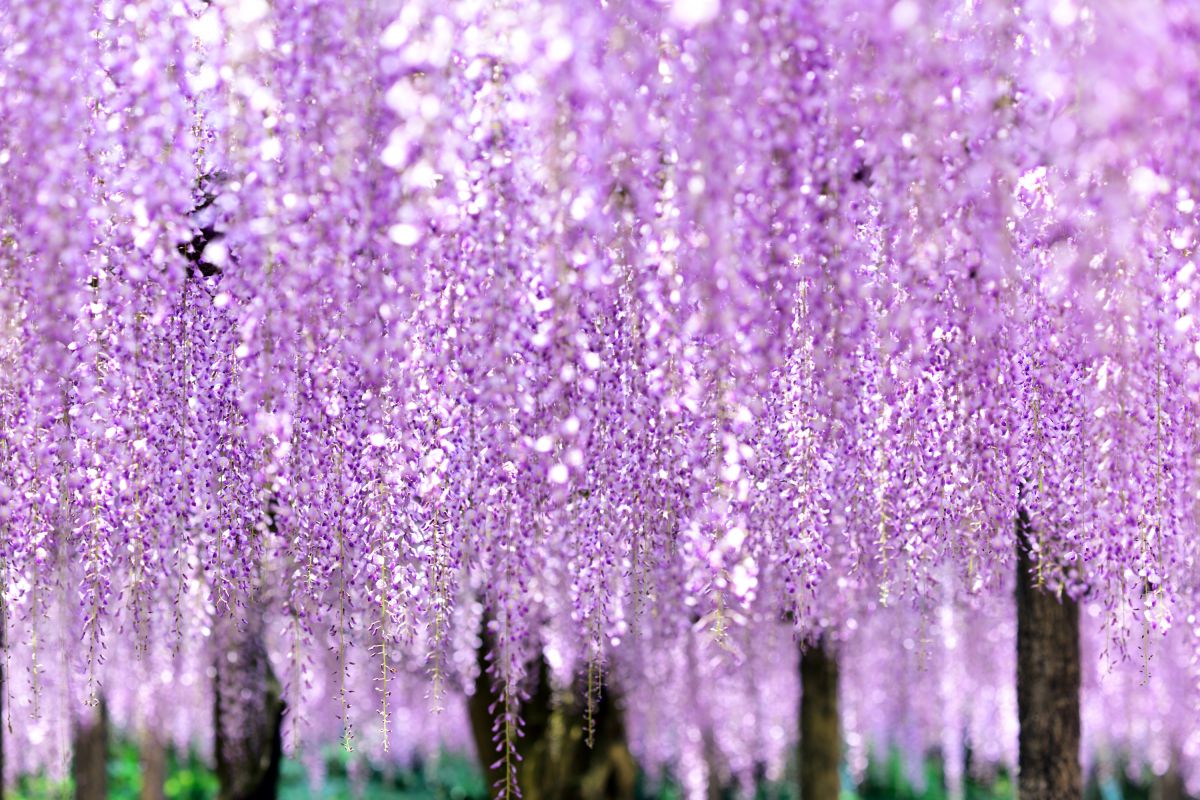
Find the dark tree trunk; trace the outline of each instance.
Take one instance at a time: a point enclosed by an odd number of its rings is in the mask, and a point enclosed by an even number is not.
[[[1150,800],[1188,800],[1188,795],[1182,772],[1179,767],[1180,759],[1179,752],[1172,754],[1171,762],[1166,773],[1161,776],[1155,776],[1150,793]]]
[[[1068,800],[1082,797],[1083,787],[1080,757],[1081,718],[1080,712],[1081,668],[1078,604],[1064,594],[1061,598],[1038,586],[1030,553],[1032,533],[1028,517],[1022,509],[1017,519],[1017,683],[1019,732],[1019,773],[1018,794],[1021,800]]]
[[[706,793],[706,800],[723,800],[727,795],[724,765],[711,728],[703,730],[701,736],[707,776]]]
[[[836,655],[827,639],[823,637],[802,649],[800,662],[801,682],[800,735],[798,764],[801,800],[837,800],[840,793],[840,773],[841,745],[839,723],[839,671]]]
[[[108,745],[108,717],[106,703],[101,699],[89,718],[75,720],[72,738],[72,775],[74,782],[76,800],[106,800],[108,794],[107,777]]]
[[[216,770],[219,783],[219,800],[270,800],[276,797],[282,756],[282,724],[285,708],[279,683],[271,667],[265,643],[261,614],[250,613],[244,628],[231,620],[225,620],[225,646],[216,660],[216,675],[214,693],[214,717]]]
[[[622,713],[610,689],[603,692],[594,706],[594,746],[587,746],[586,688],[555,696],[551,686],[546,662],[540,658],[536,670],[537,683],[531,695],[521,706],[521,715],[525,723],[522,737],[517,738],[517,751],[521,759],[517,768],[517,778],[524,800],[632,800],[635,792],[636,766],[628,746]],[[480,673],[468,706],[477,751],[491,787],[504,780],[504,764],[493,766],[502,755],[494,739],[493,727],[496,716],[503,714],[502,702],[485,670],[490,638],[485,633],[479,652]]]
[[[167,753],[166,746],[158,735],[147,731],[141,738],[140,746],[141,750],[141,788],[139,800],[164,800],[165,796],[164,788],[167,775]]]

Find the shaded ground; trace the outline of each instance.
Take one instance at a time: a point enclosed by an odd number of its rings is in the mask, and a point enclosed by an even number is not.
[[[327,775],[319,793],[311,789],[305,768],[299,761],[287,760],[282,771],[280,800],[354,800],[488,800],[484,780],[473,759],[448,753],[436,760],[410,768],[389,773],[353,765],[346,753],[334,748],[327,753]],[[842,800],[950,800],[942,781],[940,763],[933,759],[927,762],[923,785],[914,785],[896,757],[874,761],[865,782],[855,792],[843,791]],[[216,795],[217,781],[214,771],[194,756],[182,757],[170,754],[165,789],[166,800],[208,800]],[[110,800],[138,800],[141,782],[137,748],[126,741],[113,746],[109,770]],[[1097,779],[1094,775],[1084,795],[1091,800],[1146,800],[1152,796],[1147,781],[1132,781],[1124,776]],[[5,796],[20,800],[70,800],[74,789],[69,783],[53,782],[43,777],[27,777]],[[1015,794],[1009,777],[1002,774],[987,783],[969,782],[964,800],[1012,800]],[[675,782],[654,786],[642,782],[638,795],[645,800],[682,800],[682,793]],[[790,783],[761,786],[753,800],[795,800],[795,793]]]

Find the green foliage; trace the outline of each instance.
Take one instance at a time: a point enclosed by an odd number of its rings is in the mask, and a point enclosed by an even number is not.
[[[319,793],[312,790],[303,763],[289,759],[282,765],[280,800],[488,800],[487,786],[474,758],[449,752],[404,769],[381,769],[362,761],[359,755],[334,746],[323,753],[327,773]],[[930,758],[925,765],[923,786],[917,787],[909,780],[899,755],[893,752],[886,757],[872,759],[863,783],[856,790],[844,789],[841,800],[948,800],[941,761]],[[194,753],[181,754],[169,752],[164,792],[167,800],[211,800],[218,790],[215,773]],[[112,747],[109,769],[109,800],[138,800],[142,780],[138,749],[133,742],[121,738]],[[72,800],[72,781],[53,781],[43,775],[24,776],[5,796],[18,800]],[[1086,792],[1087,800],[1145,800],[1148,794],[1144,784],[1130,780],[1123,774],[1091,781]],[[965,800],[1013,800],[1016,794],[1010,775],[1001,772],[988,782],[967,781]],[[662,781],[649,781],[644,775],[639,778],[637,793],[640,800],[683,800],[680,783],[669,775]],[[761,782],[750,800],[796,800],[795,781]],[[729,790],[721,795],[724,800],[737,800],[737,794]],[[851,783],[845,775],[844,785]]]
[[[17,800],[50,800],[54,798],[64,798],[64,800],[73,796],[74,787],[72,781],[58,782],[54,781],[43,775],[34,775],[32,776],[23,776],[18,780],[17,784],[6,796],[10,795]]]
[[[218,788],[217,779],[211,768],[200,760],[194,752],[190,753],[182,760],[173,752],[168,755],[167,777],[164,783],[164,793],[167,800],[208,800],[216,795]]]
[[[437,758],[416,764],[407,769],[379,770],[357,759],[356,755],[336,747],[325,750],[326,775],[318,797],[328,800],[487,800],[488,794],[484,779],[474,760],[460,754],[444,753]],[[281,776],[280,800],[307,800],[314,797],[303,765],[295,760],[285,761]]]
[[[861,800],[948,800],[943,764],[939,759],[930,758],[925,761],[923,779],[920,786],[914,785],[909,779],[903,762],[898,753],[892,752],[885,758],[872,758],[864,780],[855,794],[846,795]],[[986,782],[968,779],[965,788],[965,800],[1012,800],[1015,796],[1015,789],[1009,775],[1002,771],[991,780]]]
[[[168,754],[167,777],[164,783],[164,793],[167,800],[211,800],[216,794],[218,786],[215,774],[194,752],[181,756],[172,751]],[[142,787],[142,773],[137,745],[130,740],[118,739],[111,747],[108,769],[109,781],[108,800],[138,800]],[[19,800],[70,800],[74,794],[73,780],[55,781],[44,775],[22,777],[6,796]]]

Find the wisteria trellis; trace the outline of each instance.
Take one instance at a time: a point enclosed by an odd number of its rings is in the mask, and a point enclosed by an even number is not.
[[[1194,618],[1200,342],[1194,318],[1200,9],[1185,0],[877,1],[732,0],[240,2],[0,2],[0,538],[11,716],[95,699],[114,660],[145,672],[137,714],[205,678],[202,661],[223,621],[263,612],[289,703],[292,743],[329,736],[381,748],[429,678],[433,703],[472,683],[482,624],[491,629],[491,672],[506,704],[497,747],[510,748],[530,657],[541,650],[558,677],[665,674],[646,642],[684,642],[699,629],[737,664],[744,632],[791,619],[802,636],[846,631],[871,608],[912,607],[917,618],[1009,591],[1018,507],[1034,520],[1039,581],[1090,600],[1116,649]]]

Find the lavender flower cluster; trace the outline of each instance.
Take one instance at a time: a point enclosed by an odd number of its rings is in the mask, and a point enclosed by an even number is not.
[[[427,713],[475,684],[480,646],[502,702],[497,752],[511,753],[534,656],[544,656],[559,686],[593,672],[629,692],[688,698],[699,681],[712,697],[677,716],[693,730],[725,720],[734,773],[781,761],[786,735],[730,712],[749,673],[765,720],[797,689],[769,648],[824,634],[844,639],[866,682],[880,661],[903,663],[917,629],[935,629],[938,668],[911,681],[941,681],[943,695],[982,698],[979,712],[952,703],[950,724],[864,702],[849,728],[867,739],[911,730],[910,746],[971,730],[970,714],[1013,715],[1007,677],[963,665],[990,664],[1012,636],[976,642],[967,614],[1008,621],[1018,510],[1030,515],[1039,584],[1083,599],[1103,628],[1093,648],[1138,653],[1166,634],[1172,658],[1161,686],[1195,687],[1200,431],[1200,327],[1195,323],[1200,9],[1188,0],[624,0],[592,1],[0,0],[0,540],[8,716],[31,745],[19,770],[53,762],[66,746],[62,720],[104,694],[122,719],[189,742],[210,730],[207,700],[229,630],[259,619],[289,702],[288,747],[331,740],[403,754],[469,738],[454,708],[435,721]],[[637,719],[646,759],[699,758],[694,739]],[[1135,730],[1126,738],[1161,762],[1164,740]],[[1200,760],[1198,740],[1171,741]]]

